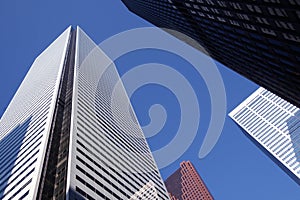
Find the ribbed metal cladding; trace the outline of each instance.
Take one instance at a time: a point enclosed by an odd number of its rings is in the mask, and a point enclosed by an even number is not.
[[[142,131],[140,127],[114,64],[80,28],[73,30],[70,26],[36,59],[0,121],[0,176],[0,199],[151,199],[169,199],[164,184]],[[129,109],[130,116],[125,115],[124,109]],[[107,70],[106,64],[110,66]]]
[[[124,88],[122,84],[116,84],[120,79],[116,68],[109,58],[92,41],[79,27],[78,27],[76,41],[75,78],[73,94],[73,102],[70,151],[70,158],[68,171],[69,179],[68,186],[69,190],[67,199],[71,199],[83,197],[89,199],[134,199],[134,195],[139,191],[143,191],[147,188],[152,191],[158,191],[152,195],[150,199],[169,199],[163,182],[141,129],[134,114],[129,118],[124,116],[123,110],[125,105],[129,105],[130,112],[134,113]],[[112,101],[113,95],[113,91],[117,98],[116,101]],[[149,182],[154,184],[152,188],[148,186]],[[132,118],[135,123],[130,123]]]
[[[70,127],[71,119],[73,86],[74,66],[75,55],[75,51],[76,31],[71,29],[68,45],[67,51],[65,55],[64,65],[57,99],[49,138],[45,160],[43,166],[43,174],[40,181],[39,185],[38,194],[38,199],[65,199],[66,197],[67,166],[68,162],[69,141],[70,137]]]
[[[42,176],[42,171],[46,153],[46,149],[50,134],[51,126],[57,101],[63,68],[65,60],[71,28],[68,28],[42,53],[37,57],[2,117],[0,123],[0,179],[0,198],[4,200],[7,199],[37,199],[37,194],[40,180]]]
[[[300,184],[300,109],[267,90],[263,88],[260,88],[252,94],[232,111],[229,115],[246,133],[253,141],[269,155],[295,180]]]

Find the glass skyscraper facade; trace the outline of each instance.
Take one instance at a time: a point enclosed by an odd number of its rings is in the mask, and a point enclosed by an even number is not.
[[[145,138],[138,122],[114,64],[102,51],[79,27],[75,30],[70,26],[36,59],[2,117],[0,123],[0,171],[0,199],[141,199],[169,199],[166,189]],[[129,109],[130,116],[125,114],[124,109]]]
[[[300,113],[300,109],[267,90],[263,88],[260,88],[252,94],[244,101],[232,111],[229,115],[245,132],[250,138],[252,140],[272,158],[281,167],[297,182],[300,183]]]
[[[244,0],[246,1],[232,0],[227,1],[219,0],[122,0],[129,10],[159,27],[164,28],[168,32],[190,44],[197,48],[197,46],[175,32],[166,29],[176,30],[183,33],[197,41],[212,57],[226,66],[297,106],[300,107],[300,70],[299,66],[300,58],[300,0],[278,0],[274,1],[266,0]]]

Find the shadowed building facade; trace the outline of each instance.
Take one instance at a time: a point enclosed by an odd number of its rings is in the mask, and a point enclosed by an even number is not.
[[[0,199],[119,199],[169,199],[164,184],[142,131],[121,81],[115,65],[104,53],[79,27],[75,29],[69,27],[35,60],[0,121],[0,177]],[[124,109],[130,110],[130,117],[124,113]]]
[[[195,40],[215,59],[236,72],[242,75],[297,106],[300,107],[300,0],[275,1],[265,0],[244,0],[246,1],[234,0],[225,1],[223,0],[122,0],[129,10],[157,26],[162,28],[176,37],[188,43],[197,48],[197,45],[181,35],[171,30],[175,30],[185,34]]]
[[[166,179],[165,184],[169,193],[171,200],[213,200],[213,198],[206,186],[205,184],[190,161],[184,161],[180,164],[180,168],[177,170],[170,176]]]

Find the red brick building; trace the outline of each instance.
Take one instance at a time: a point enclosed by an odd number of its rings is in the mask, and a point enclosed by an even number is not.
[[[208,190],[205,184],[190,161],[184,161],[180,164],[180,168],[173,173],[165,182],[165,184],[169,193],[171,200],[213,200],[212,196]]]

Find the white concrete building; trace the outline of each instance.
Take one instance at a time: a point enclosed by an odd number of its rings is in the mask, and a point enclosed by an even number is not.
[[[0,123],[0,199],[129,199],[148,183],[152,183],[159,199],[169,199],[165,186],[129,100],[114,64],[78,26],[76,30],[69,27],[36,59],[2,117]]]
[[[283,167],[298,183],[300,179],[300,109],[272,93],[263,88],[260,88],[252,94],[228,115],[252,138],[276,160],[278,161],[279,166],[285,166]]]

